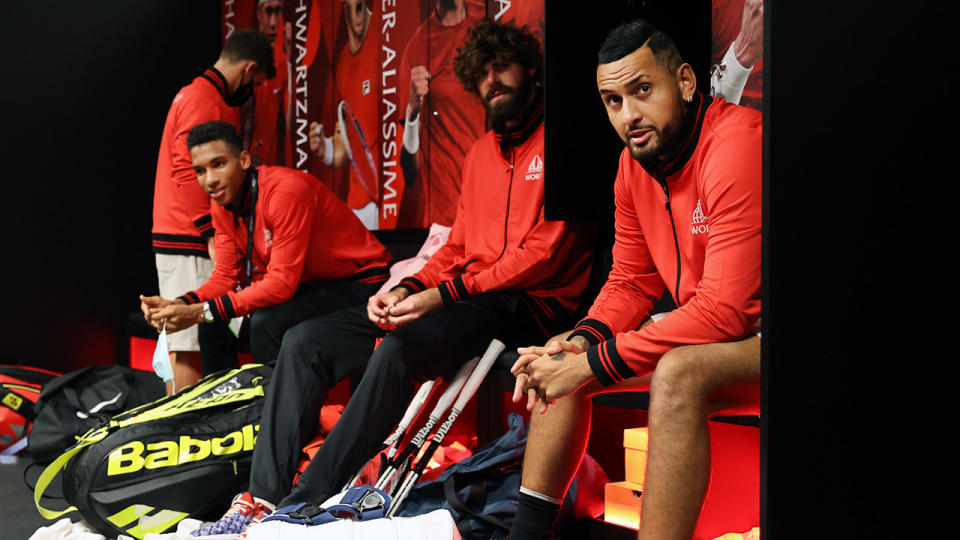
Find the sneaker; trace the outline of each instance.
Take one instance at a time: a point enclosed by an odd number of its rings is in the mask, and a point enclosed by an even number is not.
[[[244,492],[237,495],[233,500],[230,507],[219,520],[211,524],[191,532],[193,536],[209,536],[231,534],[239,534],[243,532],[250,523],[253,515],[257,508],[263,506],[254,501],[250,492]]]
[[[238,538],[241,540],[246,540],[248,532],[253,526],[258,524],[273,512],[274,508],[271,507],[258,501],[255,501],[255,508],[251,515],[251,519]]]

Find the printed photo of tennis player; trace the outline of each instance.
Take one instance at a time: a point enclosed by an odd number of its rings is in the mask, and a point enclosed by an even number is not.
[[[710,75],[711,95],[723,97],[726,101],[762,110],[762,100],[763,38],[764,34],[763,21],[763,0],[713,0],[712,27],[713,46],[712,51],[712,65]]]
[[[332,169],[348,169],[345,199],[348,205],[368,229],[379,229],[380,186],[377,161],[373,153],[379,141],[378,109],[380,98],[380,72],[378,58],[379,42],[374,19],[377,3],[366,0],[342,0],[343,39],[333,64],[336,108],[335,123],[331,125],[315,120],[309,126],[310,149],[323,164]],[[344,196],[342,187],[334,191]]]

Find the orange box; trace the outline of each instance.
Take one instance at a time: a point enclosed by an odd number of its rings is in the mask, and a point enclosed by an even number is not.
[[[648,427],[625,429],[624,434],[625,462],[625,476],[627,481],[643,486],[645,481],[645,473],[647,461],[648,437]]]
[[[609,483],[605,484],[605,504],[604,521],[635,530],[639,528],[641,503],[642,499],[642,485],[627,481]]]

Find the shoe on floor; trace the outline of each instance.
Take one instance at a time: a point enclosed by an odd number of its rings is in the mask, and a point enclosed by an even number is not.
[[[265,511],[269,513],[270,509],[260,502],[255,500],[249,492],[244,492],[237,495],[233,500],[230,507],[218,521],[194,531],[193,536],[203,537],[225,535],[238,535],[246,529],[255,517],[261,517]]]
[[[272,507],[257,501],[255,503],[256,507],[254,511],[251,515],[251,519],[239,537],[240,540],[245,540],[247,537],[247,532],[254,526],[260,523],[265,518],[271,514],[275,509]]]

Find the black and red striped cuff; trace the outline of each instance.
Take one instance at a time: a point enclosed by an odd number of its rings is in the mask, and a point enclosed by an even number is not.
[[[438,288],[445,305],[449,305],[471,296],[467,290],[463,282],[462,277],[459,276],[450,281],[441,282],[438,286]]]
[[[381,284],[387,281],[389,277],[389,267],[384,266],[365,269],[356,273],[350,279],[358,282],[372,284]]]
[[[235,309],[229,296],[225,294],[219,297],[208,300],[207,302],[214,320],[225,322],[237,316]]]
[[[213,237],[215,232],[212,222],[212,218],[210,214],[207,214],[194,221],[194,224],[197,228],[201,237],[205,240],[209,240],[209,238]]]
[[[209,252],[206,239],[198,236],[163,234],[164,233],[152,233],[152,249],[153,253],[158,253],[178,255],[198,256],[205,258],[209,258]]]
[[[182,301],[188,305],[197,303],[201,301],[199,296],[195,292],[191,291],[177,298]]]
[[[635,372],[629,367],[620,355],[616,347],[616,339],[614,338],[593,346],[587,350],[588,362],[594,374],[603,386],[608,386],[636,376]]]
[[[407,277],[400,281],[397,286],[406,288],[410,293],[417,293],[422,291],[427,288],[423,282],[415,278],[411,277]]]
[[[612,339],[614,335],[611,329],[604,323],[596,319],[587,318],[580,321],[567,339],[568,341],[576,336],[580,336],[587,340],[590,345],[596,345],[602,342]]]

